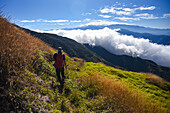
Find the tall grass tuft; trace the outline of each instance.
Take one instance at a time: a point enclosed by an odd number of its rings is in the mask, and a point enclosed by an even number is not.
[[[159,87],[164,90],[169,91],[170,89],[170,83],[165,80],[162,78],[158,76],[151,73],[144,73],[149,77],[146,79],[148,83],[153,84]]]
[[[4,16],[2,12],[0,14],[0,85],[3,86],[8,86],[9,84],[8,79],[12,76],[20,75],[21,76],[24,69],[28,67],[28,63],[29,65],[33,60],[36,57],[32,55],[38,50],[45,50],[50,51],[50,47],[42,42],[42,41],[26,33],[22,30],[16,26],[10,23],[9,22],[9,18],[4,18]]]

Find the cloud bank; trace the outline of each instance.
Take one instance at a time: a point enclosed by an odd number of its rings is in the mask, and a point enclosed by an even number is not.
[[[134,21],[138,21],[142,19],[156,19],[169,18],[170,16],[170,14],[169,13],[165,14],[164,14],[161,16],[156,16],[153,14],[146,13],[146,11],[149,12],[156,9],[156,7],[155,6],[143,7],[144,6],[136,7],[137,6],[133,7],[129,8],[130,7],[118,7],[112,6],[110,7],[106,6],[106,7],[99,10],[99,11],[101,14],[97,15],[103,17],[103,18],[106,16],[102,15],[103,14],[107,14],[106,18],[107,17],[109,18],[113,17],[115,19],[123,21],[130,21],[130,22]],[[142,12],[144,13],[141,13]]]
[[[132,36],[122,35],[115,30],[114,30],[107,28],[103,28],[105,29],[95,30],[60,30],[48,31],[48,33],[52,33],[56,34],[73,39],[80,43],[88,43],[92,45],[101,46],[110,52],[114,54],[121,55],[129,55],[135,57],[140,57],[144,59],[148,59],[153,61],[160,65],[170,67],[170,46],[159,45],[154,43],[150,43],[148,39],[142,39],[144,38],[139,39]]]
[[[48,20],[42,19],[39,19],[35,20],[22,20],[19,22],[25,22],[23,23],[30,22],[44,22],[49,23],[47,22],[52,23],[56,22],[54,23],[61,22],[69,22],[69,20]]]
[[[108,15],[100,15],[102,14],[98,15],[99,16],[105,18],[110,18],[112,16]]]
[[[139,10],[143,11],[141,10],[153,10],[157,7],[154,6],[146,7],[140,6],[142,7],[134,8],[130,8],[116,7],[106,7],[102,9],[100,9],[100,12],[103,13],[110,13],[118,15],[132,15],[135,11]]]

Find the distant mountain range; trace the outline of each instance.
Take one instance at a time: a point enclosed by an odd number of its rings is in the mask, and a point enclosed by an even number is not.
[[[149,42],[160,44],[166,45],[170,45],[170,36],[166,35],[154,35],[147,33],[140,33],[134,32],[124,29],[120,29],[118,32],[121,34],[127,35],[131,35],[135,37],[136,38],[141,38],[148,39],[151,41]]]
[[[122,25],[116,24],[116,25],[100,26],[89,25],[89,26],[74,28],[69,28],[69,29],[67,28],[63,30],[76,30],[78,29],[85,30],[89,29],[94,30],[102,29],[106,27],[112,29],[120,29],[120,30],[116,32],[120,32],[118,33],[126,35],[131,35],[135,37],[136,38],[141,38],[148,39],[151,41],[149,42],[160,44],[166,45],[170,45],[170,29],[164,29],[148,28],[139,26],[129,25]]]
[[[79,29],[84,30],[88,29],[95,30],[102,29],[106,27],[110,28],[111,29],[123,29],[134,32],[143,33],[147,33],[155,35],[166,35],[170,36],[170,29],[164,29],[152,28],[139,26],[133,25],[132,25],[117,24],[113,25],[91,25],[82,27],[74,28],[66,28],[63,30],[68,30]]]
[[[101,47],[94,47],[90,46],[87,44],[83,45],[71,39],[64,37],[59,36],[54,34],[42,33],[35,32],[28,29],[24,29],[26,32],[36,37],[37,37],[48,44],[52,47],[56,49],[60,46],[62,46],[65,52],[71,57],[76,57],[81,58],[87,61],[96,62],[102,62],[107,65],[122,69],[130,71],[141,72],[153,73],[158,75],[165,79],[165,80],[170,81],[170,68],[157,65],[157,64],[149,60],[146,60],[139,58],[123,55],[115,55],[108,52],[108,51]]]

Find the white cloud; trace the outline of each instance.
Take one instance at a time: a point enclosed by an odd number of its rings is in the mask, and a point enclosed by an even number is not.
[[[148,59],[153,61],[160,65],[167,66],[169,66],[170,68],[170,46],[159,45],[154,43],[150,43],[148,39],[139,39],[132,36],[122,35],[115,30],[112,30],[108,28],[103,28],[105,29],[95,30],[61,30],[47,31],[45,32],[57,34],[66,37],[68,37],[75,40],[80,43],[87,43],[98,46],[101,46],[107,50],[114,54],[123,55],[128,55],[136,57],[140,57],[144,59]]]
[[[120,22],[113,21],[99,20],[94,20],[90,22],[85,24],[80,25],[80,27],[84,26],[93,25],[110,25],[119,24],[132,25],[132,24]]]
[[[91,15],[93,13],[82,13],[83,16]]]
[[[119,15],[131,15],[132,13],[133,12],[123,11],[116,11],[116,14]]]
[[[136,18],[124,17],[115,17],[115,19],[120,19],[118,20],[126,21],[131,20],[129,21],[134,20],[140,20],[140,18]]]
[[[152,14],[148,16],[145,16],[139,18],[146,19],[157,19],[161,17],[156,17]]]
[[[143,19],[153,19],[164,18],[166,17],[157,17],[152,14],[144,13],[140,13],[142,14],[137,14],[133,15],[136,17],[116,17],[113,19],[118,19],[124,21],[135,21]],[[164,16],[165,16],[165,15],[164,14]]]
[[[156,7],[155,6],[145,7],[142,6],[138,8],[135,8],[135,10],[154,10]]]
[[[163,18],[167,18],[170,17],[170,13],[168,14],[163,14]]]
[[[82,21],[87,22],[88,22],[92,19],[87,18]]]
[[[102,9],[100,9],[100,12],[103,13],[109,13],[119,15],[128,15],[129,16],[133,14],[134,13],[136,12],[134,11],[141,10],[153,10],[157,7],[154,6],[146,7],[140,6],[142,7],[135,8],[131,8],[125,7],[127,8],[117,7],[106,7]]]
[[[108,15],[97,15],[102,17],[105,18],[110,18],[112,16]]]
[[[70,22],[67,20],[48,20],[42,19],[39,19],[35,20],[22,20],[19,22],[47,22],[51,23],[56,22],[56,23],[61,22]]]
[[[142,19],[157,19],[161,17],[156,17],[152,14],[144,13],[140,13],[142,14],[138,14],[134,15]]]
[[[55,23],[62,22],[70,22],[67,20],[44,20],[41,22],[57,22]]]
[[[162,17],[156,17],[152,14],[144,13],[139,13],[141,14],[137,14],[133,15],[136,17],[116,17],[113,19],[118,19],[124,21],[132,21],[132,20],[136,21],[142,19],[157,19]]]
[[[134,10],[130,8],[123,8],[122,10],[131,12],[132,11]]]
[[[31,22],[35,22],[35,20],[22,20],[19,22],[25,22],[23,23]]]
[[[77,23],[81,22],[81,20],[73,20],[69,22]]]
[[[143,17],[144,16],[149,16],[151,14],[146,13],[142,13],[140,14],[135,14],[134,16],[142,17],[141,16]]]
[[[120,10],[124,8],[121,7],[115,7],[114,9]]]
[[[131,15],[133,13],[132,10],[133,9],[127,8],[117,7],[119,8],[111,7],[110,9],[106,7],[106,8],[100,10],[101,13],[110,13],[120,15]]]
[[[114,7],[108,8],[107,7],[105,8],[100,10],[101,13],[113,13],[113,15],[116,11]]]

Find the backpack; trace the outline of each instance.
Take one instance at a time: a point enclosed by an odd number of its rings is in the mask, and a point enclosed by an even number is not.
[[[61,68],[63,65],[63,56],[64,54],[59,55],[61,54],[57,54],[56,59],[56,66],[57,68]]]

